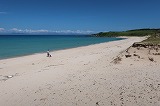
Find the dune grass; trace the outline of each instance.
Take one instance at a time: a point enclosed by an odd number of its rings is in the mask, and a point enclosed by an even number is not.
[[[155,34],[157,35],[152,35],[147,39],[143,41],[142,42],[142,43],[149,44],[160,44],[160,34]]]

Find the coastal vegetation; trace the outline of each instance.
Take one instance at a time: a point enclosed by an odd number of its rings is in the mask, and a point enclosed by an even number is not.
[[[154,34],[152,35],[145,40],[141,42],[143,43],[146,44],[152,44],[157,45],[155,44],[160,44],[160,34]]]
[[[141,42],[136,42],[131,46],[135,47],[139,47],[152,48],[160,48],[160,33],[156,33],[158,34],[153,34],[151,35],[146,39]]]
[[[144,36],[151,35],[155,34],[160,33],[160,29],[135,29],[135,30],[121,31],[117,32],[119,31],[102,32],[95,34],[93,34],[93,36],[100,37],[112,37],[127,36]]]
[[[126,36],[130,37],[128,36],[135,36],[140,37],[147,36],[149,37],[145,40],[141,42],[135,43],[134,42],[134,46],[138,46],[153,45],[160,45],[160,29],[134,29],[136,30],[132,30],[117,32],[102,32],[95,34],[93,34],[93,36],[100,37],[115,37]]]

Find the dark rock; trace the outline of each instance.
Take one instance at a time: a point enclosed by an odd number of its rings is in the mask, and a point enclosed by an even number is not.
[[[133,56],[131,55],[127,54],[129,55],[125,55],[126,58]]]

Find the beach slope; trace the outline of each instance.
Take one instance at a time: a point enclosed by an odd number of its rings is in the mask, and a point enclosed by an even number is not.
[[[129,37],[128,39],[98,44],[82,47],[51,52],[52,57],[46,57],[46,54],[39,54],[8,59],[0,60],[0,106],[63,106],[105,106],[156,106],[160,105],[160,65],[156,62],[152,62],[148,60],[138,60],[133,57],[131,58],[122,58],[121,62],[115,64],[113,60],[122,53],[135,42],[141,41],[145,39],[144,37]]]

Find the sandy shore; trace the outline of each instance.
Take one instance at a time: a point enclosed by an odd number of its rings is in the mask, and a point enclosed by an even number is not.
[[[123,40],[104,43],[82,47],[52,52],[52,57],[47,59],[46,54],[40,54],[9,59],[0,60],[0,106],[77,106],[119,106],[160,106],[160,69],[159,60],[156,60],[156,62],[152,62],[146,59],[140,59],[136,57],[126,58],[122,55],[122,61],[117,64],[113,63],[113,60],[121,53],[131,46],[134,42],[138,42],[143,40],[144,38],[133,37]]]

